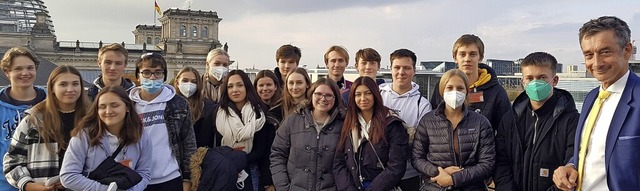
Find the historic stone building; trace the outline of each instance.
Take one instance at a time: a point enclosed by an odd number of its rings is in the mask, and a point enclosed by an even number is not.
[[[32,0],[28,3],[0,2],[0,13],[19,13],[19,17],[14,16],[4,17],[0,16],[0,50],[2,54],[11,47],[24,46],[33,50],[45,63],[59,65],[71,65],[81,70],[84,80],[90,82],[101,73],[97,64],[97,55],[99,48],[106,44],[113,43],[122,43],[129,52],[128,64],[126,72],[132,75],[135,68],[135,62],[143,54],[149,52],[156,52],[162,54],[168,62],[169,75],[168,79],[172,79],[180,68],[188,65],[204,72],[206,54],[212,49],[223,46],[218,39],[219,22],[222,20],[216,12],[173,9],[167,9],[159,20],[162,26],[148,25],[137,25],[133,31],[134,37],[134,43],[116,42],[101,42],[57,41],[51,18],[42,0]],[[47,67],[49,71],[38,70],[39,75],[36,84],[44,85],[52,67]],[[4,75],[0,75],[0,86],[5,86],[7,82]]]

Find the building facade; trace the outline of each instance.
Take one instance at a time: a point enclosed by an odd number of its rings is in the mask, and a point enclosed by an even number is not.
[[[30,48],[43,60],[56,65],[70,65],[76,67],[82,72],[84,80],[90,82],[100,73],[97,57],[98,51],[103,45],[114,43],[121,43],[129,52],[126,70],[127,76],[132,76],[137,59],[144,53],[153,52],[162,54],[167,61],[169,74],[167,79],[172,79],[179,70],[185,66],[192,66],[201,72],[205,71],[205,59],[208,52],[213,49],[223,47],[218,38],[219,22],[223,20],[218,16],[216,12],[210,11],[170,9],[166,10],[160,20],[162,25],[137,25],[132,32],[134,36],[134,43],[116,42],[103,42],[57,41],[53,27],[52,20],[42,0],[34,0],[30,1],[6,1],[0,2],[0,39],[0,54],[15,46],[22,46]],[[38,74],[48,74],[51,70],[42,72],[39,68]],[[5,82],[0,79],[0,86],[6,86]],[[7,16],[8,13],[13,15]]]

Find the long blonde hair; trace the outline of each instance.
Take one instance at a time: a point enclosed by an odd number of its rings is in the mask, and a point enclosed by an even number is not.
[[[47,149],[51,152],[60,152],[68,146],[68,140],[64,140],[61,124],[62,122],[59,113],[59,104],[53,90],[55,83],[60,75],[70,73],[78,76],[81,81],[80,85],[81,87],[80,95],[76,103],[75,108],[74,125],[79,123],[82,118],[86,115],[87,108],[91,106],[91,103],[88,98],[83,84],[81,75],[75,67],[66,65],[61,65],[54,69],[49,76],[47,83],[47,98],[43,101],[33,106],[32,110],[38,113],[42,114],[42,121],[36,120],[34,117],[30,122],[36,126],[41,137],[45,143],[50,143],[54,141],[58,144],[58,151],[54,151],[50,144],[47,144]]]
[[[293,102],[293,98],[289,92],[288,89],[288,79],[291,75],[292,74],[297,73],[303,75],[307,84],[307,86],[303,95],[306,101],[310,98],[307,94],[311,86],[311,81],[307,72],[304,68],[300,68],[298,67],[286,76],[286,79],[284,79],[284,86],[283,90],[284,98],[283,102],[284,110],[284,115],[283,119],[292,114],[297,107]],[[300,104],[302,103],[298,103],[296,104]]]

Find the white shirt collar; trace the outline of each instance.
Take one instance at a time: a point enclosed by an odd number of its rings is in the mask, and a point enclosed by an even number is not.
[[[614,83],[605,90],[612,93],[621,93],[623,92],[628,80],[630,73],[629,69],[625,74]],[[600,91],[603,91],[602,86],[600,86]]]

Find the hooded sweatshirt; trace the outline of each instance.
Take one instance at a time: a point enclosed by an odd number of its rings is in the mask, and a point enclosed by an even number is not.
[[[420,120],[424,115],[432,110],[432,108],[429,101],[421,95],[418,84],[414,82],[411,82],[412,89],[411,90],[400,95],[392,90],[392,83],[387,83],[380,85],[380,92],[384,105],[392,110],[399,115],[399,116],[406,124],[412,128],[411,132],[415,132],[415,128]],[[406,170],[403,179],[411,178],[419,175],[419,172],[414,169],[411,165],[406,165]],[[413,140],[412,136],[410,136],[410,140]],[[409,149],[411,149],[411,144],[409,144]]]
[[[141,87],[137,87],[131,90],[130,95],[131,100],[135,102],[136,111],[141,118],[143,123],[143,126],[152,138],[152,146],[154,156],[171,156],[169,157],[153,157],[151,162],[150,185],[163,183],[181,176],[179,167],[176,156],[172,152],[172,147],[169,140],[169,133],[165,122],[164,115],[167,103],[170,100],[176,95],[173,87],[165,84],[159,95],[151,101],[146,101],[140,98],[141,91],[143,91]]]
[[[45,91],[39,88],[34,87],[36,91],[37,95],[35,99],[31,101],[27,102],[17,103],[21,101],[14,100],[8,96],[11,87],[0,89],[0,126],[2,127],[2,131],[0,131],[0,156],[4,156],[6,153],[11,141],[11,139],[19,123],[23,119],[25,110],[38,103],[45,99],[46,95]],[[16,188],[10,185],[6,180],[5,176],[0,176],[0,190],[16,190]]]

